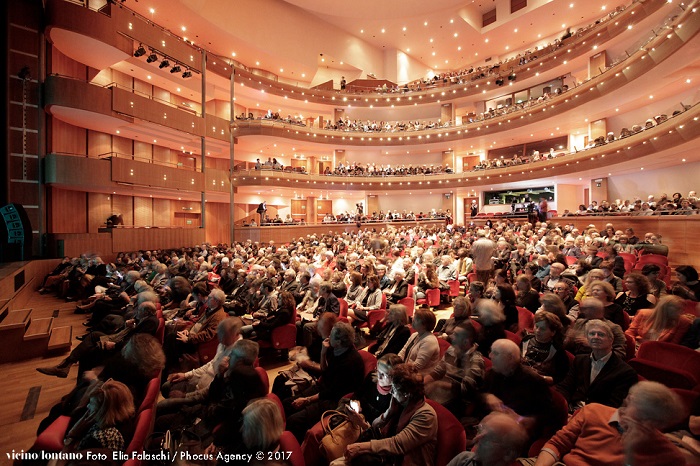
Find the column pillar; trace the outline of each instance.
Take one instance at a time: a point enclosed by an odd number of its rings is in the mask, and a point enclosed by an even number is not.
[[[306,197],[306,224],[317,224],[317,206],[316,202],[317,198],[315,197]]]

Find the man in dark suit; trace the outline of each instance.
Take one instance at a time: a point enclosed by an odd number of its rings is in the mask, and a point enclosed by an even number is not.
[[[394,272],[394,279],[388,287],[382,291],[386,296],[388,304],[395,304],[403,298],[407,297],[408,289],[408,282],[404,278],[405,274],[403,270],[399,270]]]
[[[284,271],[284,278],[279,288],[280,293],[284,291],[290,292],[294,296],[298,292],[300,285],[296,280],[296,272],[291,268]],[[296,296],[295,299],[296,302]]]
[[[319,292],[319,298],[313,313],[313,321],[309,322],[304,320],[303,315],[301,320],[302,328],[302,344],[308,347],[313,340],[314,336],[317,332],[317,319],[325,313],[332,313],[338,316],[340,312],[340,303],[337,297],[332,292],[332,285],[328,282],[324,282],[320,285]]]
[[[613,331],[607,323],[598,319],[588,320],[585,326],[586,335],[591,351],[590,355],[583,354],[576,356],[566,378],[555,387],[561,393],[568,400],[570,413],[589,403],[597,403],[616,408],[620,407],[630,388],[638,381],[636,372],[623,360],[613,352]]]

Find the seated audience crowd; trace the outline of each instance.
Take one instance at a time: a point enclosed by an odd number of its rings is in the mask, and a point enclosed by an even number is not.
[[[631,229],[617,231],[611,223],[599,230],[592,224],[582,232],[568,224],[520,223],[506,219],[484,227],[410,225],[297,238],[284,245],[249,242],[119,254],[109,265],[97,257],[65,258],[43,281],[41,290],[77,301],[76,312],[87,316],[81,342],[58,366],[38,368],[42,374],[64,378],[78,364],[77,386],[54,406],[39,433],[61,415],[71,417],[64,448],[122,450],[132,437],[138,409],[153,378],[159,383],[162,399],[155,405],[155,431],[184,430],[195,433],[205,451],[213,455],[279,450],[284,430],[298,441],[307,464],[378,464],[433,465],[442,453],[441,424],[452,418],[466,429],[473,451],[453,451],[451,465],[507,464],[519,456],[524,464],[638,464],[677,465],[699,461],[662,434],[685,419],[687,435],[697,437],[700,406],[696,400],[689,419],[676,393],[660,383],[640,380],[629,360],[640,346],[654,341],[699,349],[700,320],[686,311],[700,300],[698,271],[690,265],[678,266],[673,282],[667,265],[632,270],[626,261],[660,253],[659,234],[650,232],[639,240]],[[277,330],[289,330],[299,346],[289,351],[292,368],[279,373],[268,396],[269,379],[255,368],[269,346],[274,357]],[[319,422],[328,410],[339,410],[358,431],[341,453],[333,454],[324,444]],[[437,323],[434,306],[454,306],[454,315]],[[433,292],[447,297],[426,307]],[[452,283],[461,291],[449,298]]]

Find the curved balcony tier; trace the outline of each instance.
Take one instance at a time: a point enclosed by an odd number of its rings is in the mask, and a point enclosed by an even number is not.
[[[433,175],[391,176],[361,176],[345,177],[329,175],[316,175],[274,170],[242,170],[234,172],[232,182],[234,186],[257,186],[272,183],[278,187],[305,187],[362,191],[379,189],[387,191],[413,189],[434,189],[438,186],[451,189],[481,186],[490,183],[523,181],[573,173],[627,162],[653,154],[692,144],[700,135],[700,104],[654,127],[604,145],[546,160],[508,167],[490,169],[483,171]]]

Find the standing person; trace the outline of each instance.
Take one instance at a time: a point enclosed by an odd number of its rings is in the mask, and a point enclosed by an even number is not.
[[[472,218],[477,216],[478,214],[478,205],[476,200],[472,200],[472,202],[470,208],[470,215]]]
[[[342,76],[341,79],[340,83],[340,87],[341,91],[346,89],[346,80],[344,76]],[[360,213],[361,215],[361,212]]]
[[[547,219],[548,205],[547,201],[545,197],[541,197],[540,199],[539,208],[539,212],[538,217],[540,222],[546,222]]]
[[[496,247],[495,243],[490,239],[486,237],[486,232],[481,229],[477,231],[477,240],[472,244],[471,251],[474,267],[476,270],[476,279],[483,283],[487,283],[491,277],[493,272],[493,257]]]

